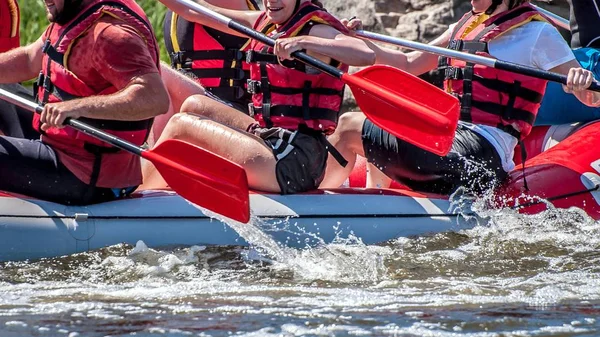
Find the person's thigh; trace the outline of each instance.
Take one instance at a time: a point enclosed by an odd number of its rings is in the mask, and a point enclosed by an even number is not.
[[[363,145],[366,158],[387,176],[415,190],[436,193],[447,194],[462,186],[475,190],[482,190],[487,189],[492,181],[505,178],[506,174],[502,169],[500,158],[491,145],[484,139],[470,130],[463,128],[459,126],[450,152],[445,156],[439,156],[416,146],[411,143],[398,139],[366,119],[363,129]]]
[[[19,107],[0,99],[0,132],[7,136],[19,138],[34,139],[40,138],[40,134],[34,130],[32,124],[33,112]],[[0,88],[8,91],[31,101],[33,101],[33,95],[29,90],[18,84],[0,84]]]
[[[37,140],[31,140],[8,137],[0,137],[0,190],[21,194],[45,200],[66,204],[79,204],[86,203],[86,195],[89,190],[88,186],[74,176],[71,172],[58,162],[55,152],[48,146]]]
[[[245,131],[229,126],[220,123],[202,116],[190,113],[180,113],[173,116],[169,122],[157,144],[168,139],[177,139],[189,142],[217,154],[242,166],[246,171],[250,188],[268,192],[280,192],[275,173],[276,160],[270,147],[268,147],[262,139]],[[153,188],[155,185],[145,185]]]

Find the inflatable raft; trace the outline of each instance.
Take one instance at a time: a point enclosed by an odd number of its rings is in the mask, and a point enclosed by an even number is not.
[[[17,197],[7,194],[0,194],[0,261],[34,259],[71,254],[121,243],[134,244],[141,239],[150,247],[181,245],[243,245],[248,244],[232,228],[223,222],[209,217],[202,210],[170,191],[146,191],[122,200],[82,207],[66,206],[44,201]],[[291,247],[304,247],[334,240],[336,236],[345,237],[352,234],[367,244],[379,243],[399,237],[448,231],[456,228],[461,218],[449,211],[450,204],[447,198],[399,190],[387,190],[343,188],[336,190],[320,191],[308,194],[290,195],[251,194],[250,199],[253,218],[250,225],[239,224],[243,226],[255,226],[268,233],[276,240]]]
[[[0,261],[34,259],[77,253],[120,243],[134,244],[141,239],[150,247],[186,245],[247,245],[246,241],[225,222],[207,216],[204,211],[170,191],[147,191],[122,200],[83,207],[66,206],[44,201],[0,193]],[[454,213],[448,197],[414,192],[397,185],[390,189],[366,189],[360,187],[364,182],[364,165],[359,165],[354,171],[349,187],[296,195],[252,194],[250,200],[253,218],[251,226],[256,226],[283,244],[294,247],[312,246],[352,235],[369,244],[379,243],[405,236],[429,234],[466,228],[470,225],[458,214]],[[507,183],[498,190],[498,207],[517,207],[524,213],[537,213],[548,207],[538,197],[550,200],[557,208],[579,207],[595,219],[600,219],[600,151],[597,145],[600,123],[592,123],[585,126],[538,127],[524,143],[528,156],[524,166],[519,164],[511,174]],[[521,155],[517,153],[514,160],[520,162]]]

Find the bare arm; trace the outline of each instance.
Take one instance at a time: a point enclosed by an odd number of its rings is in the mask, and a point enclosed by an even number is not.
[[[93,96],[84,98],[74,101],[74,107],[82,111],[81,116],[99,119],[133,121],[148,119],[167,112],[169,105],[169,98],[159,73],[151,73],[134,78],[127,87],[113,94],[104,96]]]
[[[305,49],[309,55],[313,56],[327,63],[334,59],[346,64],[354,66],[365,66],[373,64],[375,60],[375,52],[367,45],[365,41],[352,37],[343,34],[331,26],[321,24],[312,27],[308,36],[302,36],[278,39],[275,46],[274,53],[282,59],[292,59],[291,53],[300,50]]]
[[[199,84],[190,78],[179,72],[171,68],[166,63],[161,63],[161,76],[171,99],[172,108],[174,112],[179,112],[182,104],[188,97],[199,94],[204,94],[204,88]]]
[[[236,31],[232,30],[218,21],[207,16],[189,9],[185,6],[180,4],[175,0],[159,0],[170,9],[185,19],[189,21],[205,25],[232,35],[246,36]],[[195,0],[195,2],[211,10],[234,20],[239,23],[248,27],[253,27],[262,12],[258,11],[240,10],[236,10],[228,9],[212,5],[203,0]]]
[[[375,51],[377,64],[383,64],[393,66],[415,75],[419,75],[436,68],[438,59],[437,55],[419,51],[417,51],[406,53],[400,51],[382,47],[372,42],[367,41],[368,45]],[[441,35],[429,44],[442,47],[447,47],[451,33],[448,29],[444,34]]]
[[[50,126],[61,127],[66,118],[90,117],[96,119],[134,121],[148,119],[167,112],[169,108],[169,98],[166,90],[158,73],[149,73],[133,79],[125,88],[111,95],[93,96],[58,103],[46,104],[41,115],[42,129],[47,130]]]
[[[0,53],[0,83],[15,83],[28,80],[37,77],[42,68],[42,51],[43,41],[41,36],[38,40],[26,46],[20,47],[4,53]]]
[[[566,92],[571,93],[581,101],[585,105],[593,107],[600,107],[600,93],[598,92],[586,90],[594,81],[593,73],[587,70],[581,68],[581,65],[576,60],[572,60],[549,70],[567,76],[567,85],[563,85],[563,88]]]

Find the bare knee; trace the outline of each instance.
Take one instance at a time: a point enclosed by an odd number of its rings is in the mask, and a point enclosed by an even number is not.
[[[213,114],[210,104],[207,104],[207,100],[212,100],[204,95],[194,95],[189,97],[182,103],[180,111],[183,112],[188,112],[208,117]]]
[[[186,135],[190,133],[190,128],[193,127],[193,123],[191,123],[191,118],[199,119],[198,117],[187,113],[175,113],[169,120],[160,138],[163,139],[182,139],[186,138]]]
[[[366,118],[363,113],[359,112],[348,112],[341,115],[338,124],[338,126],[334,134],[338,137],[337,141],[345,146],[347,146],[353,149],[362,148],[362,130],[363,124]]]

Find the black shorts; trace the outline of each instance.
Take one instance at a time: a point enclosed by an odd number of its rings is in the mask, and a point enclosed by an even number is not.
[[[5,135],[10,137],[32,139],[36,139],[40,138],[40,134],[32,127],[33,112],[19,107],[0,99],[0,131]],[[0,84],[0,88],[27,99],[33,102],[33,96],[31,91],[18,84]]]
[[[114,200],[120,192],[115,192],[109,188],[91,187],[80,180],[63,165],[58,160],[57,155],[53,149],[39,140],[31,140],[0,136],[0,190],[17,193],[62,204],[83,205]]]
[[[267,145],[271,148],[277,161],[276,168],[276,177],[282,194],[291,194],[304,192],[317,189],[324,177],[328,155],[326,139],[322,133],[316,132],[310,132],[290,131],[276,127],[274,128],[256,128],[252,132],[263,139]]]
[[[364,152],[368,162],[372,163],[389,177],[415,190],[443,194],[449,194],[462,186],[473,192],[479,192],[493,187],[508,177],[502,166],[501,160],[495,148],[486,139],[469,129],[459,125],[457,129],[451,150],[446,156],[439,156],[399,139],[375,125],[367,119],[363,125],[362,135]]]

